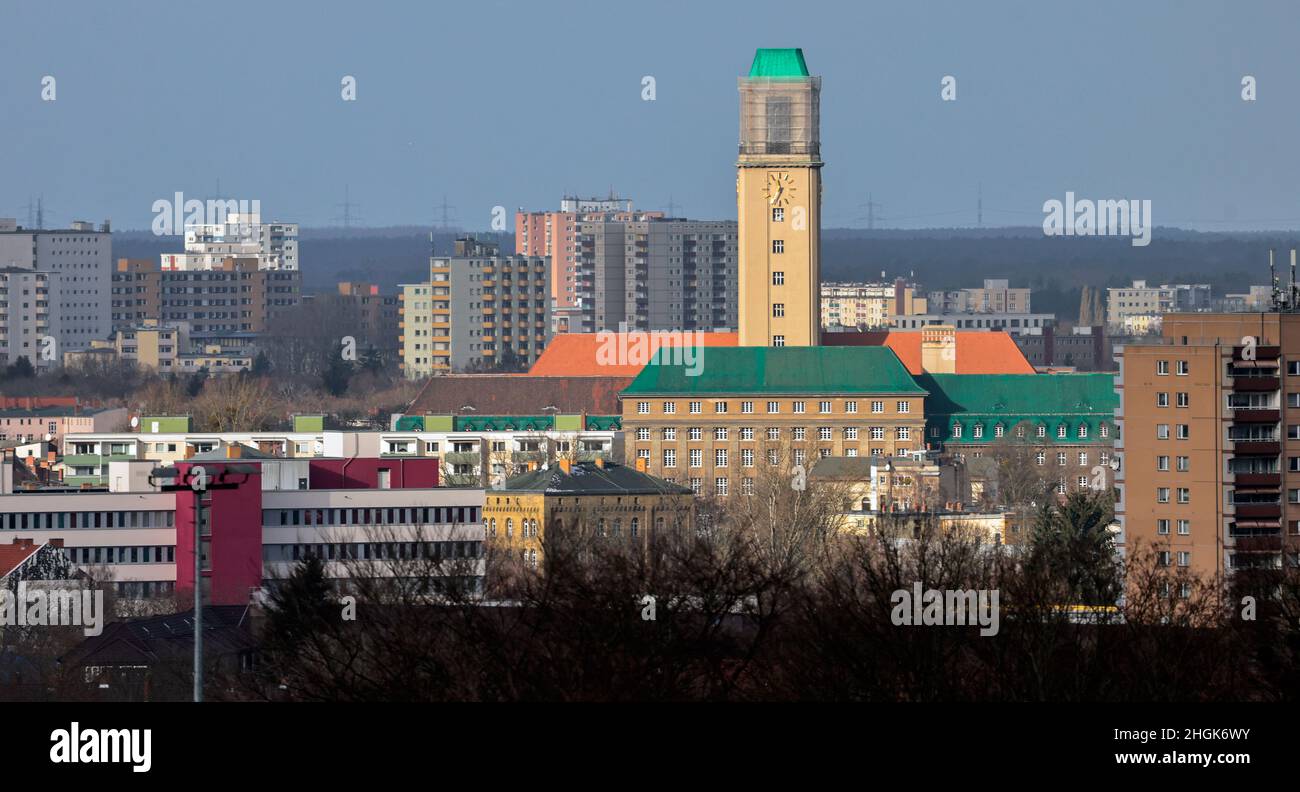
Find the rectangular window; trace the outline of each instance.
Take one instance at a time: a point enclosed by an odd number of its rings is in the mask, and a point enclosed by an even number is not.
[[[772,253],[777,254],[782,254],[784,251],[784,241],[779,239],[772,240]]]
[[[774,271],[772,274],[772,285],[776,286],[780,286],[784,284],[784,271]]]
[[[772,306],[772,316],[775,318],[783,318],[785,315],[785,307],[784,303],[774,303]]]

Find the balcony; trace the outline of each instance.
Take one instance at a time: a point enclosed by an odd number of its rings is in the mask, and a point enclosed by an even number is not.
[[[1280,419],[1280,410],[1269,408],[1258,408],[1238,407],[1233,409],[1233,421],[1240,423],[1262,423],[1277,424]]]
[[[1255,376],[1237,376],[1233,378],[1232,388],[1234,392],[1270,392],[1277,391],[1281,385],[1278,376]]]
[[[1265,487],[1276,488],[1280,487],[1282,478],[1280,473],[1234,473],[1234,481],[1237,487]]]
[[[1277,360],[1280,356],[1280,346],[1271,345],[1269,346],[1256,346],[1253,360]],[[1242,361],[1246,359],[1243,356],[1243,348],[1239,347],[1233,349],[1233,361]]]
[[[1263,519],[1278,520],[1281,516],[1281,505],[1277,503],[1240,503],[1235,505],[1235,514],[1238,519]]]
[[[1262,455],[1275,456],[1281,453],[1281,442],[1274,440],[1236,440],[1229,438],[1233,443],[1233,450],[1235,455]]]

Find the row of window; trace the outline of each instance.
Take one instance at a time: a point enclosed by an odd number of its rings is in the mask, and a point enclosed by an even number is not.
[[[1089,436],[1090,430],[1088,424],[1080,423],[1075,430],[1075,437],[1086,440]],[[977,423],[972,426],[972,438],[980,439],[985,437],[985,424]],[[1063,423],[1056,427],[1056,438],[1065,439],[1069,437],[1069,427]],[[955,422],[951,428],[951,437],[956,438],[962,438],[964,429],[962,424]],[[997,422],[993,427],[993,437],[1000,438],[1005,437],[1005,425]],[[1035,436],[1040,439],[1047,437],[1047,425],[1040,424],[1035,427]],[[1102,438],[1108,438],[1110,434],[1109,425],[1103,422],[1098,428],[1098,435]],[[1027,434],[1025,425],[1016,425],[1015,435],[1020,438],[1024,438]],[[934,426],[931,430],[931,436],[939,436],[939,428]]]
[[[175,563],[175,546],[96,546],[94,547],[66,547],[62,549],[63,555],[73,563],[82,565],[93,564],[171,563]]]
[[[263,526],[358,526],[472,523],[479,522],[479,507],[400,507],[392,508],[304,509],[263,509],[262,519]]]
[[[1079,466],[1088,466],[1090,457],[1088,452],[1078,452],[1076,459]],[[1056,461],[1058,466],[1064,466],[1068,464],[1068,456],[1066,452],[1058,452],[1056,455]],[[1102,465],[1107,465],[1110,461],[1111,456],[1109,452],[1101,451],[1098,456],[1098,463]],[[1035,458],[1037,465],[1041,466],[1046,464],[1046,452],[1040,451],[1036,453]]]
[[[793,414],[803,414],[807,412],[807,402],[802,400],[790,401],[790,409]],[[817,413],[822,414],[829,414],[833,412],[833,402],[828,400],[817,401]],[[870,403],[870,412],[874,414],[884,414],[886,401],[873,399]],[[727,414],[730,408],[728,401],[713,401],[713,410],[714,414]],[[663,414],[677,414],[678,401],[663,401],[661,407]],[[687,406],[689,414],[702,414],[704,401],[688,401]],[[780,401],[766,401],[766,414],[778,414],[782,413]],[[740,406],[740,414],[753,414],[755,410],[755,401],[741,401]],[[854,400],[844,401],[844,412],[848,414],[858,414],[858,402]],[[902,414],[910,413],[910,402],[905,400],[896,400],[896,412]],[[649,414],[651,410],[651,401],[637,401],[637,414]]]
[[[704,459],[702,449],[689,449],[689,468],[702,468]],[[663,452],[662,463],[663,468],[677,468],[677,453],[675,449],[668,449]],[[728,467],[730,457],[726,449],[714,449],[714,467]],[[755,458],[753,450],[744,448],[741,452],[741,466],[746,468],[753,467]],[[766,458],[768,466],[776,466],[780,464],[780,452],[776,449],[767,449]],[[807,460],[807,452],[803,449],[795,449],[792,453],[793,464],[800,465]],[[828,458],[832,456],[832,448],[821,448],[816,450],[819,458]],[[869,455],[875,457],[882,457],[887,455],[884,448],[870,448]],[[844,449],[844,456],[854,458],[858,456],[858,448]],[[639,458],[650,460],[650,450],[641,449],[636,452]],[[896,456],[907,456],[911,450],[904,447],[895,449]]]
[[[714,427],[711,432],[714,441],[728,441],[731,435],[730,427]],[[889,427],[873,426],[867,428],[867,435],[874,440],[884,440]],[[829,441],[834,439],[835,427],[816,427],[818,441]],[[860,427],[842,427],[840,433],[843,440],[858,440]],[[678,431],[677,427],[665,427],[660,430],[660,438],[665,441],[677,441]],[[686,429],[686,437],[691,441],[701,441],[705,435],[702,427],[690,427]],[[740,427],[737,432],[740,441],[753,441],[755,437],[754,427]],[[807,427],[792,427],[791,438],[795,441],[803,441],[807,439]],[[897,440],[910,440],[910,427],[895,427],[893,434]],[[768,427],[765,432],[765,436],[768,441],[779,441],[781,437],[781,429],[776,427]],[[647,427],[639,427],[636,431],[636,439],[643,442],[651,440],[651,429]]]
[[[290,562],[315,557],[325,561],[417,560],[472,559],[483,557],[483,543],[478,541],[443,541],[439,542],[377,542],[345,543],[263,544],[263,560],[267,562]]]
[[[520,519],[520,534],[522,538],[535,538],[539,535],[537,519]],[[488,539],[495,539],[497,535],[497,519],[493,517],[485,521],[485,529]],[[506,518],[503,523],[505,538],[514,538],[514,518]]]
[[[0,530],[44,530],[94,528],[174,528],[174,511],[116,511],[112,512],[50,512],[0,513]]]

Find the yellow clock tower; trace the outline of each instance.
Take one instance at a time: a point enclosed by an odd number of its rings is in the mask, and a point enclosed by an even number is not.
[[[758,49],[748,76],[740,78],[740,135],[737,184],[739,238],[738,242],[739,344],[743,346],[808,346],[820,344],[820,278],[819,267],[821,182],[820,178],[819,113],[820,78],[809,75],[801,49]]]

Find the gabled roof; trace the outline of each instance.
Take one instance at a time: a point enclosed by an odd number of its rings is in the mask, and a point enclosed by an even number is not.
[[[533,416],[553,408],[561,415],[581,414],[612,415],[622,414],[617,394],[631,382],[631,377],[609,376],[542,376],[499,374],[464,374],[431,377],[405,414],[454,415]],[[464,407],[474,408],[463,412]]]
[[[1008,333],[1001,331],[967,331],[959,330],[954,332],[956,374],[1032,374],[1036,371]],[[859,332],[822,332],[822,345],[835,347],[856,346],[886,346],[894,351],[912,375],[922,374],[922,330],[884,330]]]
[[[528,372],[533,376],[587,376],[594,375],[635,377],[663,344],[674,345],[677,338],[685,338],[689,341],[695,337],[675,333],[670,336],[663,333],[564,333],[555,335]],[[734,346],[738,345],[738,332],[701,332],[699,337],[705,347]]]
[[[550,495],[592,495],[691,494],[691,489],[642,472],[634,468],[607,462],[602,467],[594,462],[574,462],[567,473],[557,464],[545,469],[534,470],[508,480],[502,491],[517,492],[540,492]]]
[[[192,654],[194,630],[193,609],[181,613],[140,618],[108,624],[101,635],[89,637],[75,647],[60,661],[75,667],[83,665],[111,665],[148,663]],[[204,643],[205,652],[220,656],[251,649],[257,645],[248,618],[248,605],[232,606],[207,606],[203,607]]]
[[[696,369],[677,363],[660,364],[658,355],[623,392],[624,397],[644,395],[742,395],[746,394],[830,396],[841,394],[886,394],[919,395],[924,393],[891,351],[881,347],[724,347],[707,350]]]

